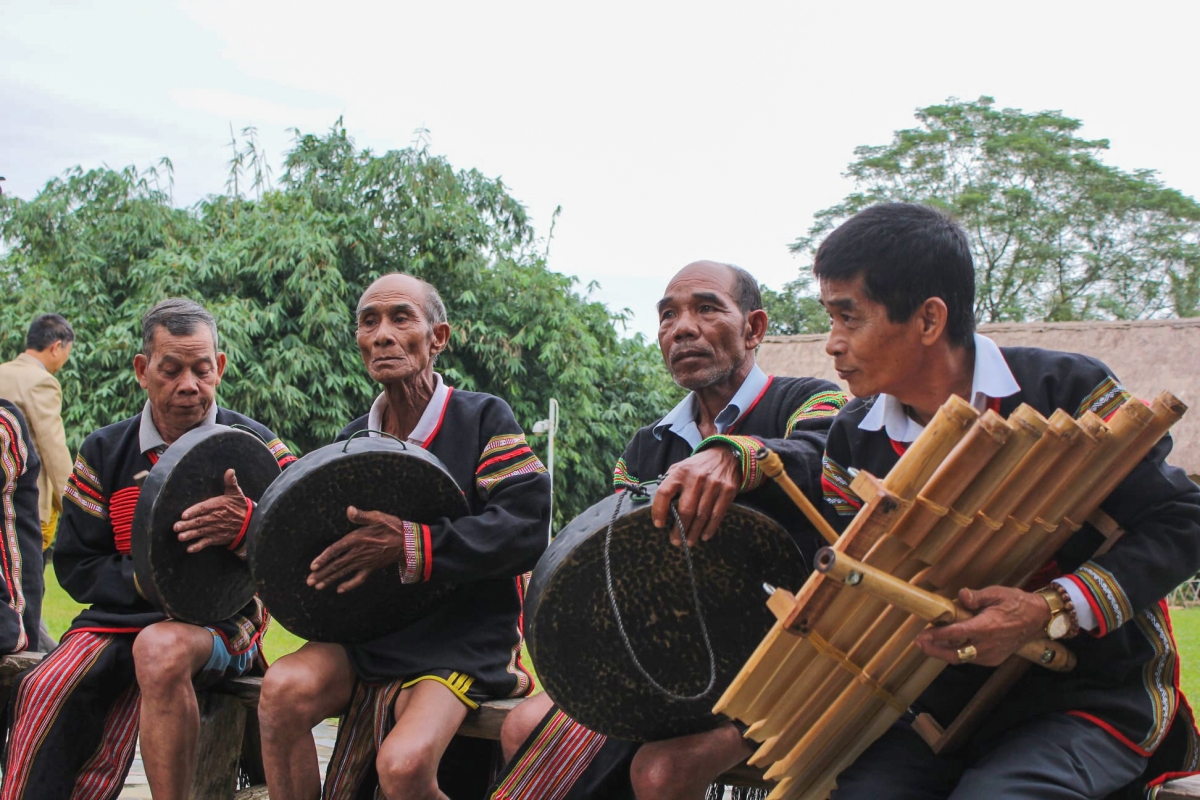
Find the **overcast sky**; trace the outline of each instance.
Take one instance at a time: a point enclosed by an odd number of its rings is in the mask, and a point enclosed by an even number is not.
[[[1195,59],[1200,3],[1008,2],[1004,3],[780,2],[437,2],[75,2],[0,0],[0,172],[5,192],[30,199],[46,181],[72,165],[147,166],[168,155],[175,164],[175,201],[185,205],[224,188],[230,130],[254,126],[277,163],[296,128],[320,133],[340,115],[357,143],[380,151],[410,145],[416,128],[428,128],[432,148],[460,167],[502,178],[545,237],[554,207],[563,207],[549,252],[552,269],[600,283],[598,299],[636,312],[635,330],[655,331],[653,306],[671,273],[693,259],[735,261],[776,289],[805,267],[786,247],[809,227],[813,212],[838,202],[851,187],[842,175],[857,145],[886,143],[894,130],[913,125],[913,110],[947,99],[993,95],[999,105],[1029,110],[1058,109],[1085,122],[1083,135],[1111,139],[1109,162],[1126,169],[1155,168],[1165,183],[1195,197],[1200,193]]]

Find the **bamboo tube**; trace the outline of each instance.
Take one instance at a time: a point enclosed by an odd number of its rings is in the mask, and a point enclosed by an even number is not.
[[[880,736],[901,716],[901,712],[872,698],[869,704],[877,706],[868,718],[859,718],[864,725],[853,729],[849,726],[839,732],[842,736],[821,748],[821,754],[795,748],[788,756],[775,763],[765,774],[766,779],[776,780],[786,777],[799,777],[805,764],[820,764],[823,768],[803,772],[804,780],[797,780],[797,784],[805,784],[802,789],[821,784],[833,779],[856,759],[867,746]],[[944,662],[925,658],[923,664],[893,693],[898,703],[906,707],[912,704],[946,666]],[[837,754],[831,758],[823,757],[829,753]],[[849,743],[842,741],[846,736],[850,739]],[[806,757],[804,762],[800,761],[802,755]]]
[[[810,648],[804,651],[804,657],[782,668],[778,674],[782,681],[779,685],[765,688],[753,702],[753,721],[764,720],[763,726],[752,722],[749,733],[755,738],[771,735],[770,720],[791,716],[832,674],[835,680],[849,680],[850,676]],[[880,601],[863,593],[846,592],[837,587],[837,592],[820,625],[818,633],[834,647],[842,651],[858,646],[861,639],[888,607]],[[902,558],[908,549],[890,536],[879,542],[871,554],[883,563],[894,564],[893,573],[905,579],[913,577],[924,565]],[[866,646],[878,646],[882,641],[870,640]],[[872,651],[863,650],[864,658],[869,658]],[[825,576],[814,571],[813,575],[825,580]]]
[[[815,562],[815,569],[858,589],[874,594],[892,605],[935,625],[966,621],[973,618],[974,614],[947,598],[922,590],[887,573],[835,552],[829,547],[818,550]],[[1036,640],[1021,647],[1017,652],[1022,658],[1056,671],[1069,671],[1075,667],[1075,655],[1058,641]]]
[[[751,757],[749,763],[758,766],[764,766],[782,757],[793,748],[814,746],[824,738],[827,725],[850,718],[858,712],[864,702],[876,694],[874,686],[858,677],[846,683],[833,703],[823,701],[833,693],[816,692],[800,711],[778,724],[779,732],[767,739]],[[907,614],[900,625],[884,625],[883,630],[894,632],[863,668],[863,673],[883,685],[883,677],[896,665],[904,652],[927,625],[925,621]],[[861,657],[854,651],[847,655],[858,664]],[[850,677],[846,670],[838,670],[842,675]],[[827,720],[825,727],[820,724],[822,719]]]
[[[1048,421],[1029,405],[1021,404],[1007,420],[1010,434],[1003,448],[983,468],[973,481],[960,494],[947,515],[939,521],[915,550],[914,556],[927,564],[937,565],[939,555],[973,522],[983,523],[976,517],[999,487],[1040,439],[1048,428]],[[963,520],[971,520],[964,526]]]
[[[933,567],[922,583],[935,590],[945,589],[969,569],[982,573],[996,563],[1012,544],[1012,538],[1020,532],[1017,525],[994,527],[1015,512],[1019,503],[1040,485],[1046,473],[1057,463],[1063,452],[1082,432],[1082,428],[1063,410],[1053,414],[1042,436],[1015,468],[1011,470],[989,498],[955,548],[945,548],[939,553],[931,553]]]
[[[1056,518],[1050,517],[1045,522],[1053,526],[1052,533],[1009,572],[1001,576],[1008,582],[1027,579],[1061,548],[1080,525],[1073,520],[1085,520],[1136,466],[1186,411],[1186,406],[1168,393],[1161,393],[1149,408],[1136,401],[1125,403],[1113,417],[1114,441],[1105,458],[1084,476],[1089,482],[1083,483],[1069,497],[1061,498],[1051,514],[1067,509]]]
[[[1037,483],[1025,494],[994,537],[1004,548],[998,553],[994,550],[970,565],[948,588],[956,589],[961,586],[979,587],[996,584],[995,576],[1005,574],[1021,561],[1025,552],[1035,545],[1044,529],[1032,530],[1037,516],[1047,502],[1048,497],[1065,489],[1084,465],[1088,457],[1110,433],[1098,416],[1086,414],[1076,422],[1081,432],[1073,438]]]
[[[903,514],[904,504],[879,483],[877,479],[864,472],[855,479],[859,482],[872,481],[876,482],[872,499],[859,513],[835,546],[859,557],[869,552],[869,548],[861,546],[869,542],[872,547],[886,536]],[[834,601],[839,589],[835,586],[824,587],[824,578],[817,573],[812,573],[798,595],[796,610],[783,624],[787,630],[804,635],[814,626]]]
[[[911,548],[915,548],[936,524],[945,517],[950,507],[1001,449],[1013,430],[1002,417],[990,410],[980,417],[947,457],[940,467],[920,490],[916,500],[896,525],[893,534]]]
[[[886,482],[888,489],[898,497],[909,500],[913,499],[941,464],[979,415],[969,403],[956,395],[952,395],[935,415],[918,439],[908,449],[889,473]]]
[[[835,543],[839,536],[799,488],[786,473],[783,463],[779,456],[768,448],[762,447],[755,456],[766,475],[778,484],[809,521],[829,544]]]

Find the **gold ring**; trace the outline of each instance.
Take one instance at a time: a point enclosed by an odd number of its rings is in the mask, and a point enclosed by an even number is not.
[[[957,649],[957,655],[960,663],[969,663],[974,661],[977,657],[977,648],[973,645],[967,644],[964,647]]]

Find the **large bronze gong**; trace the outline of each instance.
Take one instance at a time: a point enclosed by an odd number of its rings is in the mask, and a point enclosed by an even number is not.
[[[702,634],[684,550],[669,543],[668,532],[652,527],[649,503],[656,488],[648,487],[644,496],[618,495],[604,499],[581,514],[560,532],[534,571],[525,606],[527,640],[534,665],[547,693],[574,719],[597,732],[624,739],[650,741],[707,730],[719,724],[710,709],[775,621],[765,606],[764,582],[779,586],[799,586],[808,572],[799,550],[787,532],[770,518],[745,506],[733,505],[713,539],[692,546],[690,553],[703,615],[715,659],[715,685],[702,697],[685,700],[673,699],[654,687],[636,668],[630,649],[652,679],[677,696],[691,696],[703,691],[710,678],[709,653]],[[617,503],[622,505],[612,529],[609,560],[613,591],[626,636],[618,630],[605,580],[604,543]]]
[[[280,472],[277,460],[262,440],[252,434],[222,425],[195,428],[171,444],[150,471],[139,493],[132,524],[131,545],[136,579],[143,594],[165,613],[174,618],[196,624],[209,624],[225,619],[242,609],[254,596],[255,586],[247,564],[227,548],[212,546],[194,554],[187,552],[187,543],[180,542],[173,528],[186,508],[224,493],[224,471],[233,467],[243,494],[257,501]]]
[[[402,584],[398,564],[374,572],[361,587],[339,595],[334,585],[320,591],[306,584],[312,561],[330,545],[357,527],[346,518],[347,507],[384,512],[403,520],[427,524],[446,518],[453,520],[468,513],[467,500],[440,460],[424,449],[386,437],[358,438],[329,445],[307,454],[289,468],[263,497],[247,536],[249,561],[258,589],[272,617],[294,634],[316,642],[363,642],[397,630],[430,612],[452,589],[451,585],[434,583]]]

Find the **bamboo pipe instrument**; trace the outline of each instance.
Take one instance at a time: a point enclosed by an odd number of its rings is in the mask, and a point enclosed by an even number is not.
[[[823,548],[817,553],[814,565],[816,570],[846,584],[874,594],[889,603],[932,624],[938,625],[964,621],[973,618],[974,614],[947,598],[922,590],[887,573],[835,552],[830,548]],[[1056,671],[1069,671],[1074,668],[1076,661],[1074,653],[1058,642],[1047,640],[1035,640],[1024,645],[1017,653],[1028,660]]]
[[[809,521],[831,546],[840,538],[838,534],[786,473],[782,460],[775,452],[764,446],[756,452],[755,457],[765,474],[778,484]]]

